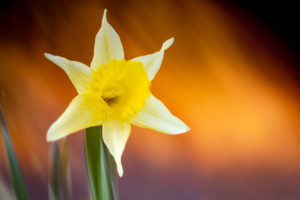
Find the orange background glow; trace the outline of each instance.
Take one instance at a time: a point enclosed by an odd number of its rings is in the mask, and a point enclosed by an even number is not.
[[[104,8],[108,8],[108,20],[119,34],[123,43],[126,60],[160,50],[162,42],[172,37],[176,38],[173,46],[166,51],[162,66],[152,84],[152,92],[165,103],[172,113],[184,121],[192,129],[187,134],[171,136],[144,129],[134,127],[123,156],[124,176],[119,182],[121,200],[188,199],[228,200],[251,199],[300,199],[300,193],[297,189],[300,183],[300,107],[299,102],[300,90],[294,70],[297,64],[295,57],[282,41],[254,17],[228,4],[215,1],[154,1],[144,2],[133,0],[125,1],[55,1],[16,3],[4,15],[0,41],[0,102],[11,133],[14,146],[33,199],[42,199],[47,197],[47,188],[49,156],[49,146],[45,139],[46,131],[51,124],[62,113],[76,93],[65,73],[42,55],[46,52],[89,64],[93,54],[94,37],[101,25],[101,19]],[[74,199],[87,199],[88,188],[84,160],[83,132],[68,136]],[[1,137],[0,160],[1,176],[6,177],[7,171],[3,143]]]

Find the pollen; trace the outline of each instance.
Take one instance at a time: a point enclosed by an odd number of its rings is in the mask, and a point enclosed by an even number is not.
[[[128,61],[121,59],[123,60],[112,60],[107,64],[99,66],[96,71],[94,69],[92,72],[92,77],[89,88],[86,94],[91,98],[96,99],[96,100],[102,108],[106,118],[116,118],[122,120],[128,121],[130,117],[132,117],[138,113],[144,107],[146,98],[150,97],[150,86],[151,82],[149,81],[148,76],[144,68],[142,63],[138,61]]]

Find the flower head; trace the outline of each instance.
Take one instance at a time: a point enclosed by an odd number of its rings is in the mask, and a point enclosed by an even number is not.
[[[157,52],[149,55],[138,57],[128,61],[124,59],[123,47],[118,35],[106,19],[106,11],[105,9],[102,21],[102,25],[96,36],[93,59],[89,67],[79,62],[67,60],[66,58],[45,54],[48,59],[56,64],[66,72],[76,89],[78,94],[71,102],[62,115],[52,124],[47,133],[47,141],[55,141],[79,130],[94,126],[103,125],[103,140],[116,162],[119,175],[123,176],[123,171],[121,163],[121,156],[130,133],[130,123],[141,127],[145,127],[169,134],[178,134],[190,130],[181,120],[171,114],[162,102],[152,95],[150,91],[150,87],[151,81],[160,67],[164,55],[164,51],[170,47],[173,42],[173,37],[162,44],[162,48]]]

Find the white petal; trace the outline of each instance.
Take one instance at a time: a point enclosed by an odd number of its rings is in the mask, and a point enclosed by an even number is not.
[[[103,125],[103,139],[110,152],[114,158],[117,165],[117,170],[121,178],[123,175],[123,170],[121,162],[121,157],[123,152],[130,133],[131,128],[129,123],[111,119],[112,120],[105,121]]]
[[[155,53],[149,55],[137,57],[132,60],[134,60],[142,62],[150,80],[151,80],[154,78],[160,67],[163,59],[164,53],[164,51],[170,47],[174,41],[174,38],[171,38],[163,43],[161,50]]]
[[[130,120],[131,123],[140,127],[144,127],[156,130],[160,132],[171,134],[177,134],[187,132],[189,129],[182,121],[170,113],[170,112],[163,103],[152,95],[146,100],[146,104],[143,110],[140,111],[134,118]]]
[[[54,141],[62,138],[70,134],[83,129],[94,126],[101,125],[103,120],[103,118],[100,105],[96,102],[90,98],[88,98],[82,95],[77,95],[71,102],[67,108],[61,116],[52,124],[47,133],[47,141]]]
[[[59,56],[55,56],[50,54],[45,53],[45,57],[63,69],[67,74],[79,94],[84,92],[88,87],[91,76],[91,72],[88,66],[85,65],[79,62],[73,61],[71,61],[65,58]]]
[[[93,59],[91,63],[91,66],[94,70],[98,67],[103,64],[107,64],[110,60],[114,59],[119,60],[124,58],[124,56],[123,47],[120,39],[117,33],[109,23],[107,22],[106,15],[107,10],[105,8],[104,13],[102,20],[102,25],[99,31],[96,36],[94,50],[94,55]]]

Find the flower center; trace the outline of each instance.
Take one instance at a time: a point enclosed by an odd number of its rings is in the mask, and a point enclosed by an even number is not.
[[[118,97],[116,91],[114,90],[109,90],[111,91],[106,91],[106,92],[102,94],[102,98],[109,106],[113,106],[114,103],[116,103],[117,97]]]
[[[109,106],[113,106],[117,103],[120,96],[121,95],[123,94],[123,90],[120,86],[118,87],[110,88],[103,91],[101,96],[102,98]]]
[[[95,99],[100,104],[104,114],[108,118],[115,118],[123,120],[127,120],[135,115],[144,107],[146,98],[150,96],[150,82],[147,75],[142,63],[137,61],[111,60],[108,64],[102,65],[98,67],[96,71],[92,71],[92,77],[89,91],[87,93],[90,97]]]

